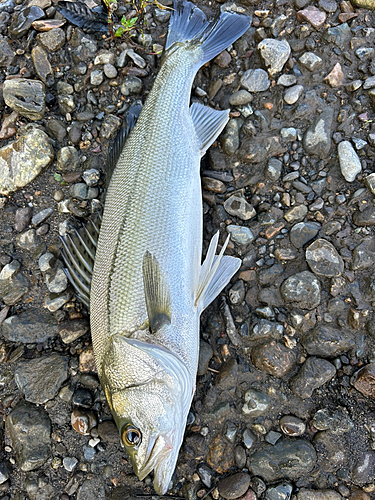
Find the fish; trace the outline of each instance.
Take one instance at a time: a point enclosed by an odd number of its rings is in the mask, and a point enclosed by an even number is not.
[[[195,388],[199,351],[200,314],[218,295],[242,265],[239,258],[224,254],[229,239],[228,235],[218,255],[219,231],[212,238],[202,264],[203,216],[199,161],[229,121],[229,110],[219,111],[196,102],[190,105],[190,96],[194,78],[199,68],[215,57],[246,32],[252,21],[242,7],[224,6],[214,20],[208,21],[203,11],[187,0],[174,0],[161,67],[137,120],[135,111],[115,147],[119,154],[112,153],[114,167],[108,187],[102,217],[64,241],[64,258],[69,276],[79,296],[90,308],[90,323],[94,355],[99,378],[120,435],[120,439],[136,475],[142,480],[150,473],[154,472],[154,490],[161,496],[168,490],[178,457]]]

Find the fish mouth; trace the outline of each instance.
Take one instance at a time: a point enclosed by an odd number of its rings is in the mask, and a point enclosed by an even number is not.
[[[173,456],[173,447],[171,438],[167,436],[158,435],[160,436],[150,438],[145,463],[137,472],[139,479],[143,480],[148,474],[154,470],[154,488],[157,494],[162,495],[167,491],[171,477],[174,471]]]

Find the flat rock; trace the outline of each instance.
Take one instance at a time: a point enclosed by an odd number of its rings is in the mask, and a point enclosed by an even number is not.
[[[270,157],[278,155],[286,151],[286,147],[281,142],[281,138],[278,136],[262,136],[260,135],[255,138],[244,138],[241,142],[238,154],[241,159],[248,163],[261,163]]]
[[[298,480],[311,471],[316,462],[316,453],[314,448],[308,441],[301,439],[290,440],[287,438],[282,438],[274,445],[266,443],[262,443],[259,449],[248,458],[248,465],[250,470],[255,476],[259,476],[266,481],[272,482],[281,479],[285,479]]]
[[[12,445],[16,453],[16,457],[18,465],[22,471],[30,471],[36,469],[46,462],[49,457],[51,452],[50,448],[51,422],[48,415],[43,408],[35,406],[29,403],[21,402],[11,411],[6,420],[5,425],[6,432],[12,441]]]
[[[374,226],[375,224],[375,207],[372,206],[365,208],[362,212],[358,211],[354,212],[353,217],[353,223],[358,226]]]
[[[321,11],[313,6],[309,6],[308,8],[301,10],[297,12],[297,20],[300,22],[306,21],[310,23],[315,29],[321,28],[324,24],[326,20],[326,13]]]
[[[349,141],[341,141],[338,146],[338,155],[340,167],[341,172],[347,182],[353,182],[358,174],[362,171],[362,166],[359,158],[353,147]]]
[[[311,397],[314,390],[320,387],[333,378],[336,373],[336,369],[333,364],[326,360],[316,357],[309,357],[302,366],[298,373],[290,383],[291,390],[298,396],[304,399]]]
[[[22,9],[14,14],[13,18],[8,30],[12,38],[19,38],[26,34],[30,30],[31,26],[34,21],[45,17],[44,11],[40,7],[36,6],[31,6]]]
[[[311,490],[303,488],[297,493],[297,500],[343,500],[343,497],[337,492],[333,490]]]
[[[66,39],[64,30],[59,27],[46,32],[37,35],[37,40],[42,44],[44,48],[50,51],[54,52],[61,49],[65,43]]]
[[[7,40],[3,39],[0,39],[0,67],[5,67],[11,66],[14,60],[15,56],[15,54]]]
[[[326,108],[314,121],[312,125],[307,129],[303,139],[303,146],[306,153],[316,156],[322,159],[327,157],[329,153],[331,145],[331,130],[333,118],[333,108]]]
[[[47,87],[53,86],[55,81],[54,77],[54,73],[51,65],[48,58],[47,53],[41,46],[37,45],[32,49],[31,53],[34,66],[36,72],[39,77]]]
[[[291,51],[289,44],[286,40],[278,40],[271,38],[266,38],[261,41],[258,45],[258,49],[267,69],[268,67],[268,73],[270,77],[274,77],[277,73],[281,72],[290,55]]]
[[[14,316],[11,316],[4,320],[1,326],[1,332],[3,337],[8,340],[13,342],[30,343],[44,343],[48,338],[53,338],[58,334],[57,322],[53,316],[47,311],[35,309],[31,309]]]
[[[60,335],[62,340],[65,344],[69,344],[73,342],[82,336],[86,334],[89,330],[89,322],[85,319],[77,319],[75,320],[69,320],[61,322],[58,326],[58,331]]]
[[[323,39],[329,43],[333,43],[341,49],[345,44],[352,36],[350,28],[346,22],[341,25],[329,28],[324,32]]]
[[[250,92],[259,92],[267,90],[270,86],[271,83],[268,77],[267,72],[262,69],[258,68],[259,69],[250,69],[246,71],[241,78],[240,82],[243,87]]]
[[[281,343],[273,341],[260,345],[253,348],[251,354],[252,363],[259,369],[268,373],[271,375],[281,378],[282,377],[292,370],[296,363],[296,353]]]
[[[341,275],[344,269],[344,262],[333,245],[325,239],[318,239],[306,248],[306,261],[313,272],[319,276],[328,277],[337,277]]]
[[[364,451],[362,455],[357,461],[352,470],[351,478],[353,483],[359,486],[363,486],[373,482],[375,478],[375,451]]]
[[[346,334],[338,329],[327,325],[318,325],[312,330],[307,332],[303,338],[302,343],[308,353],[308,354],[318,356],[325,358],[335,357],[353,348],[355,344],[352,338],[351,338]]]
[[[304,271],[288,277],[281,285],[280,292],[284,301],[296,308],[306,309],[310,310],[316,307],[320,304],[320,283],[313,273],[308,271]]]
[[[352,255],[352,270],[360,270],[365,269],[373,265],[375,258],[375,239],[370,237],[362,240],[360,244],[353,250]]]
[[[105,500],[106,498],[105,489],[102,477],[98,476],[90,479],[86,479],[79,488],[77,495],[77,500],[91,500],[95,498],[95,500]]]
[[[18,387],[24,394],[27,401],[38,404],[42,404],[49,400],[54,398],[58,392],[62,384],[68,378],[68,359],[57,354],[53,354],[29,360],[24,360],[19,362],[15,371],[15,380]]]
[[[302,247],[316,236],[320,229],[321,225],[317,222],[313,222],[307,221],[309,222],[301,222],[294,225],[291,229],[289,237],[290,237],[291,244],[297,248],[301,248]]]
[[[33,128],[23,135],[17,140],[1,148],[0,149],[0,194],[8,195],[12,192],[25,186],[35,179],[42,170],[51,163],[54,157],[54,152],[49,138],[46,133],[39,129]]]
[[[19,79],[5,80],[3,87],[3,96],[6,103],[10,108],[29,119],[35,121],[42,119],[46,109],[45,101],[46,97],[45,88],[44,84],[38,80],[31,80],[24,78],[17,78]]]

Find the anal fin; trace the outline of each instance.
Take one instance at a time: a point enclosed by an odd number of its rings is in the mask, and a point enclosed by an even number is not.
[[[220,111],[210,108],[199,103],[193,103],[190,108],[191,116],[196,134],[200,143],[200,148],[201,156],[203,156],[225,127],[229,119],[229,110]]]
[[[149,322],[152,333],[156,334],[162,327],[171,323],[171,301],[169,288],[160,267],[157,259],[147,250],[143,259],[143,267],[142,265],[145,298],[148,317]]]
[[[215,255],[218,243],[219,231],[212,238],[205,260],[200,268],[199,281],[196,291],[196,296],[195,303],[201,313],[214,299],[215,299],[241,266],[241,259],[235,257],[223,255],[229,241],[230,236],[228,235],[219,255]]]

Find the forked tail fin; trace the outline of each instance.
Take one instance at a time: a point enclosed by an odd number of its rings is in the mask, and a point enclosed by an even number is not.
[[[166,51],[176,43],[190,42],[191,47],[199,47],[202,51],[202,58],[199,64],[203,65],[221,52],[245,33],[250,26],[251,22],[251,17],[245,14],[245,10],[241,7],[222,7],[220,13],[214,20],[209,22],[203,12],[192,3],[185,0],[174,0],[174,5],[169,27],[167,40],[165,48]]]

